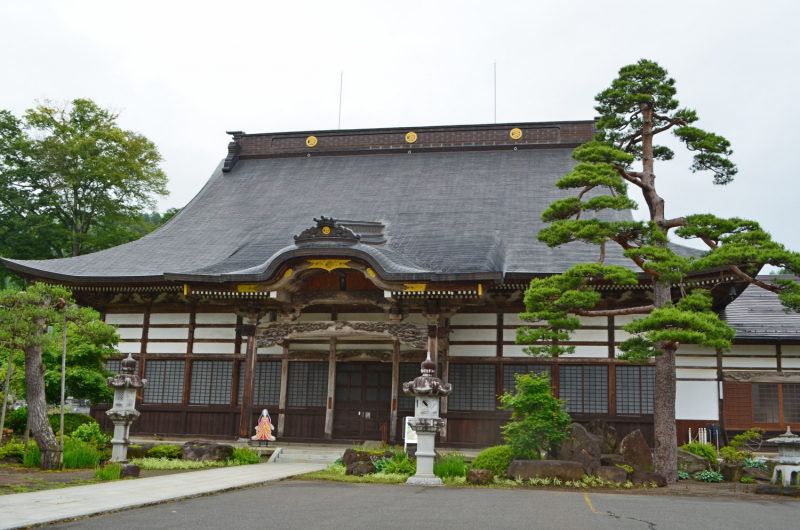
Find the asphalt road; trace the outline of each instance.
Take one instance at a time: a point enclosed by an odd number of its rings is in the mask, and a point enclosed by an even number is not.
[[[440,530],[488,529],[516,530],[547,529],[560,530],[593,529],[717,530],[798,528],[800,517],[800,500],[771,498],[753,500],[582,493],[422,487],[418,486],[363,485],[290,481],[89,518],[55,525],[59,529],[135,530],[262,529],[278,530],[313,529],[379,530],[409,529]]]

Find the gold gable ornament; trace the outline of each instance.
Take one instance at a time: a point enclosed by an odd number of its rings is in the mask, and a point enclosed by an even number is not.
[[[417,135],[416,133],[412,131],[413,132],[408,132],[405,137],[406,142],[412,144],[416,142],[417,140]]]
[[[407,287],[404,290],[404,292],[424,292],[426,289],[426,284],[422,283],[423,284],[403,284]]]
[[[367,268],[366,271],[369,276],[375,278],[376,276],[376,274],[374,270],[370,268]]]
[[[238,285],[237,286],[237,291],[241,293],[253,293],[258,292],[257,289],[257,285],[255,284],[240,284]]]
[[[284,278],[287,278],[292,275],[293,269],[289,268],[291,269],[287,269],[283,275]]]
[[[518,140],[522,137],[523,133],[521,129],[517,128],[513,128],[510,132],[510,137],[514,140]]]
[[[310,136],[306,139],[306,145],[309,147],[314,147],[318,144],[318,140],[314,135]]]
[[[341,268],[352,268],[346,264],[352,260],[336,259],[325,259],[323,260],[308,260],[310,264],[309,269],[314,269],[316,268],[323,269],[329,272],[333,270]]]

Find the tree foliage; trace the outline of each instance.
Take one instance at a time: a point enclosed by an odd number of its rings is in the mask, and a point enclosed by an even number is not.
[[[542,452],[548,450],[551,445],[557,444],[567,438],[572,419],[563,409],[565,402],[553,396],[548,375],[516,374],[516,393],[505,393],[500,398],[503,408],[513,410],[510,422],[502,427],[503,436],[514,458],[539,459]]]
[[[58,105],[46,100],[29,109],[21,120],[8,111],[0,111],[0,256],[22,259],[41,259],[74,256],[115,246],[141,237],[146,222],[141,215],[154,207],[153,196],[167,196],[166,177],[159,166],[162,158],[153,142],[138,133],[121,129],[117,123],[118,113],[100,107],[90,99],[77,99],[68,104]]]

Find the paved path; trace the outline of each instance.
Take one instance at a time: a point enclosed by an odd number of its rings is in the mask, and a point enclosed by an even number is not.
[[[324,465],[310,464],[285,464],[266,463],[243,466],[216,468],[186,473],[66,488],[46,491],[7,495],[0,497],[0,530],[15,529],[130,508],[162,503],[167,501],[193,497],[254,485],[271,483],[285,478],[323,469]]]
[[[232,530],[246,529],[295,530],[335,529],[358,530],[428,528],[439,530],[577,530],[659,530],[784,529],[797,528],[800,520],[800,500],[759,497],[752,500],[619,494],[581,493],[533,490],[474,489],[391,485],[336,484],[294,480],[264,486],[95,517],[60,524],[53,530],[188,530],[209,529]]]

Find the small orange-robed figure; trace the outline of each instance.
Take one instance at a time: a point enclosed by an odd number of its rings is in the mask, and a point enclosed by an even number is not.
[[[271,434],[274,427],[271,422],[271,419],[267,410],[268,409],[263,409],[259,422],[256,428],[256,434],[250,439],[261,441],[274,441],[277,439]]]

